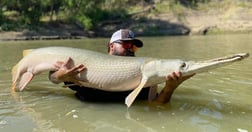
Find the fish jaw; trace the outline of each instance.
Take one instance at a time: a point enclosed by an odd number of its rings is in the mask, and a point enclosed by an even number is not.
[[[249,53],[240,53],[231,56],[227,56],[218,58],[205,61],[200,61],[196,62],[192,61],[187,61],[182,65],[180,70],[183,76],[191,75],[195,73],[200,73],[204,72],[220,67],[231,64],[232,63],[238,61],[240,61],[248,57],[249,57]]]

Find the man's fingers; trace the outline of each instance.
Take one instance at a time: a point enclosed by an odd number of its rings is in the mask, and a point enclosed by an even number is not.
[[[78,69],[79,71],[80,72],[81,72],[87,69],[87,68],[83,66],[84,67],[82,67]]]
[[[166,75],[166,79],[167,81],[172,80],[178,80],[177,74],[174,72],[173,72],[167,76]]]
[[[181,78],[182,77],[182,73],[180,72],[175,72],[177,77],[177,78]]]
[[[81,64],[76,67],[74,67],[75,72],[76,71],[81,71],[85,69],[83,68],[85,68],[83,64]]]
[[[77,66],[77,68],[82,69],[82,68],[86,69],[86,67],[82,64],[81,64]]]
[[[173,78],[169,75],[167,76],[166,77],[167,82],[168,81],[172,79]]]
[[[182,79],[183,81],[184,78],[188,78],[186,77],[182,77],[182,73],[180,72],[172,72],[170,75],[166,76],[166,80],[173,80],[177,81]],[[194,75],[190,75],[190,76],[187,77],[189,78]]]
[[[83,71],[86,70],[86,67],[82,66],[80,67],[76,70],[78,74],[79,73]]]
[[[85,70],[87,68],[82,64],[81,64],[77,66],[72,68],[72,69],[69,70],[69,73],[77,74]]]
[[[172,80],[178,80],[179,79],[176,72],[172,72],[172,76],[170,76],[174,79]]]

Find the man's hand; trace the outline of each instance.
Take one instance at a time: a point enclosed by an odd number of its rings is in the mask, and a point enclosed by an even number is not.
[[[183,82],[188,79],[195,75],[195,74],[190,75],[186,76],[182,76],[182,73],[180,72],[171,72],[173,73],[167,76],[166,77],[166,87],[172,88],[174,90]]]
[[[77,65],[79,66],[74,66],[73,60],[70,58],[65,62],[60,62],[62,61],[56,62],[56,64],[54,65],[57,70],[58,68],[58,70],[51,74],[49,78],[51,78],[49,79],[56,83],[63,82],[72,82],[78,84],[79,84],[80,79],[80,75],[79,73],[87,69],[86,68],[83,64]]]
[[[182,72],[172,72],[170,75],[166,76],[166,82],[165,86],[162,90],[158,96],[155,100],[156,102],[161,103],[165,103],[169,102],[172,95],[174,91],[181,83],[195,75],[195,74],[190,75],[186,76],[183,77],[181,73]]]

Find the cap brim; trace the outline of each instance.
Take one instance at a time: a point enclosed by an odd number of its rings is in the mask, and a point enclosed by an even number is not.
[[[121,41],[132,41],[134,45],[136,45],[138,47],[142,47],[143,46],[143,42],[141,40],[137,39],[129,38],[124,38],[126,39],[121,39]]]

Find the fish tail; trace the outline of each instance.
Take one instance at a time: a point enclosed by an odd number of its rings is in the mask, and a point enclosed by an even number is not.
[[[12,83],[11,90],[14,91],[16,87],[17,79],[18,81],[18,76],[17,72],[18,64],[16,64],[12,69]]]

